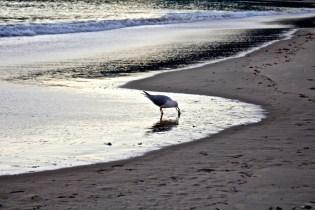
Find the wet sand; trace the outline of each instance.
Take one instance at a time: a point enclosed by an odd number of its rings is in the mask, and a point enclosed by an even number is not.
[[[234,127],[211,137],[150,153],[145,156],[128,160],[24,175],[0,177],[0,209],[279,209],[315,209],[315,62],[315,29],[305,29],[299,31],[294,38],[279,42],[241,58],[237,58],[199,68],[178,72],[165,73],[146,79],[129,83],[125,87],[159,91],[189,93],[240,99],[244,101],[262,105],[269,111],[268,118],[262,122],[254,125]]]

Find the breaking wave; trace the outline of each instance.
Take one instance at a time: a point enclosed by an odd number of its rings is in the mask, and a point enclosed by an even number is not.
[[[33,23],[29,22],[14,24],[4,24],[0,25],[0,37],[30,36],[52,34],[65,34],[69,33],[92,32],[102,31],[136,26],[149,25],[160,25],[182,23],[189,23],[203,21],[219,20],[241,18],[260,16],[268,16],[285,14],[284,12],[276,11],[201,11],[197,12],[185,13],[169,13],[157,18],[126,19],[118,20],[101,20],[79,21],[65,22],[43,23]],[[308,13],[308,10],[303,10],[303,13]],[[298,13],[302,13],[300,9]]]

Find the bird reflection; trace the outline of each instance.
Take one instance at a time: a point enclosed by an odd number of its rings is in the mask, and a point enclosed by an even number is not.
[[[164,132],[169,131],[178,126],[179,122],[179,120],[177,119],[175,120],[161,120],[153,124],[149,129],[149,131],[147,131],[147,134],[154,133]]]

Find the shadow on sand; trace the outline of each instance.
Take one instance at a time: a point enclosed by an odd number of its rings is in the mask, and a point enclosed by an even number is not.
[[[152,125],[146,133],[149,134],[162,132],[166,132],[169,131],[178,126],[179,122],[179,119],[175,119],[177,120],[162,120],[157,122]]]

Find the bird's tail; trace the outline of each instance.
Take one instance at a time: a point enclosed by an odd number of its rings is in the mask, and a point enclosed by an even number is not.
[[[143,93],[146,97],[150,99],[150,95],[151,96],[148,92],[144,91],[143,92]]]

